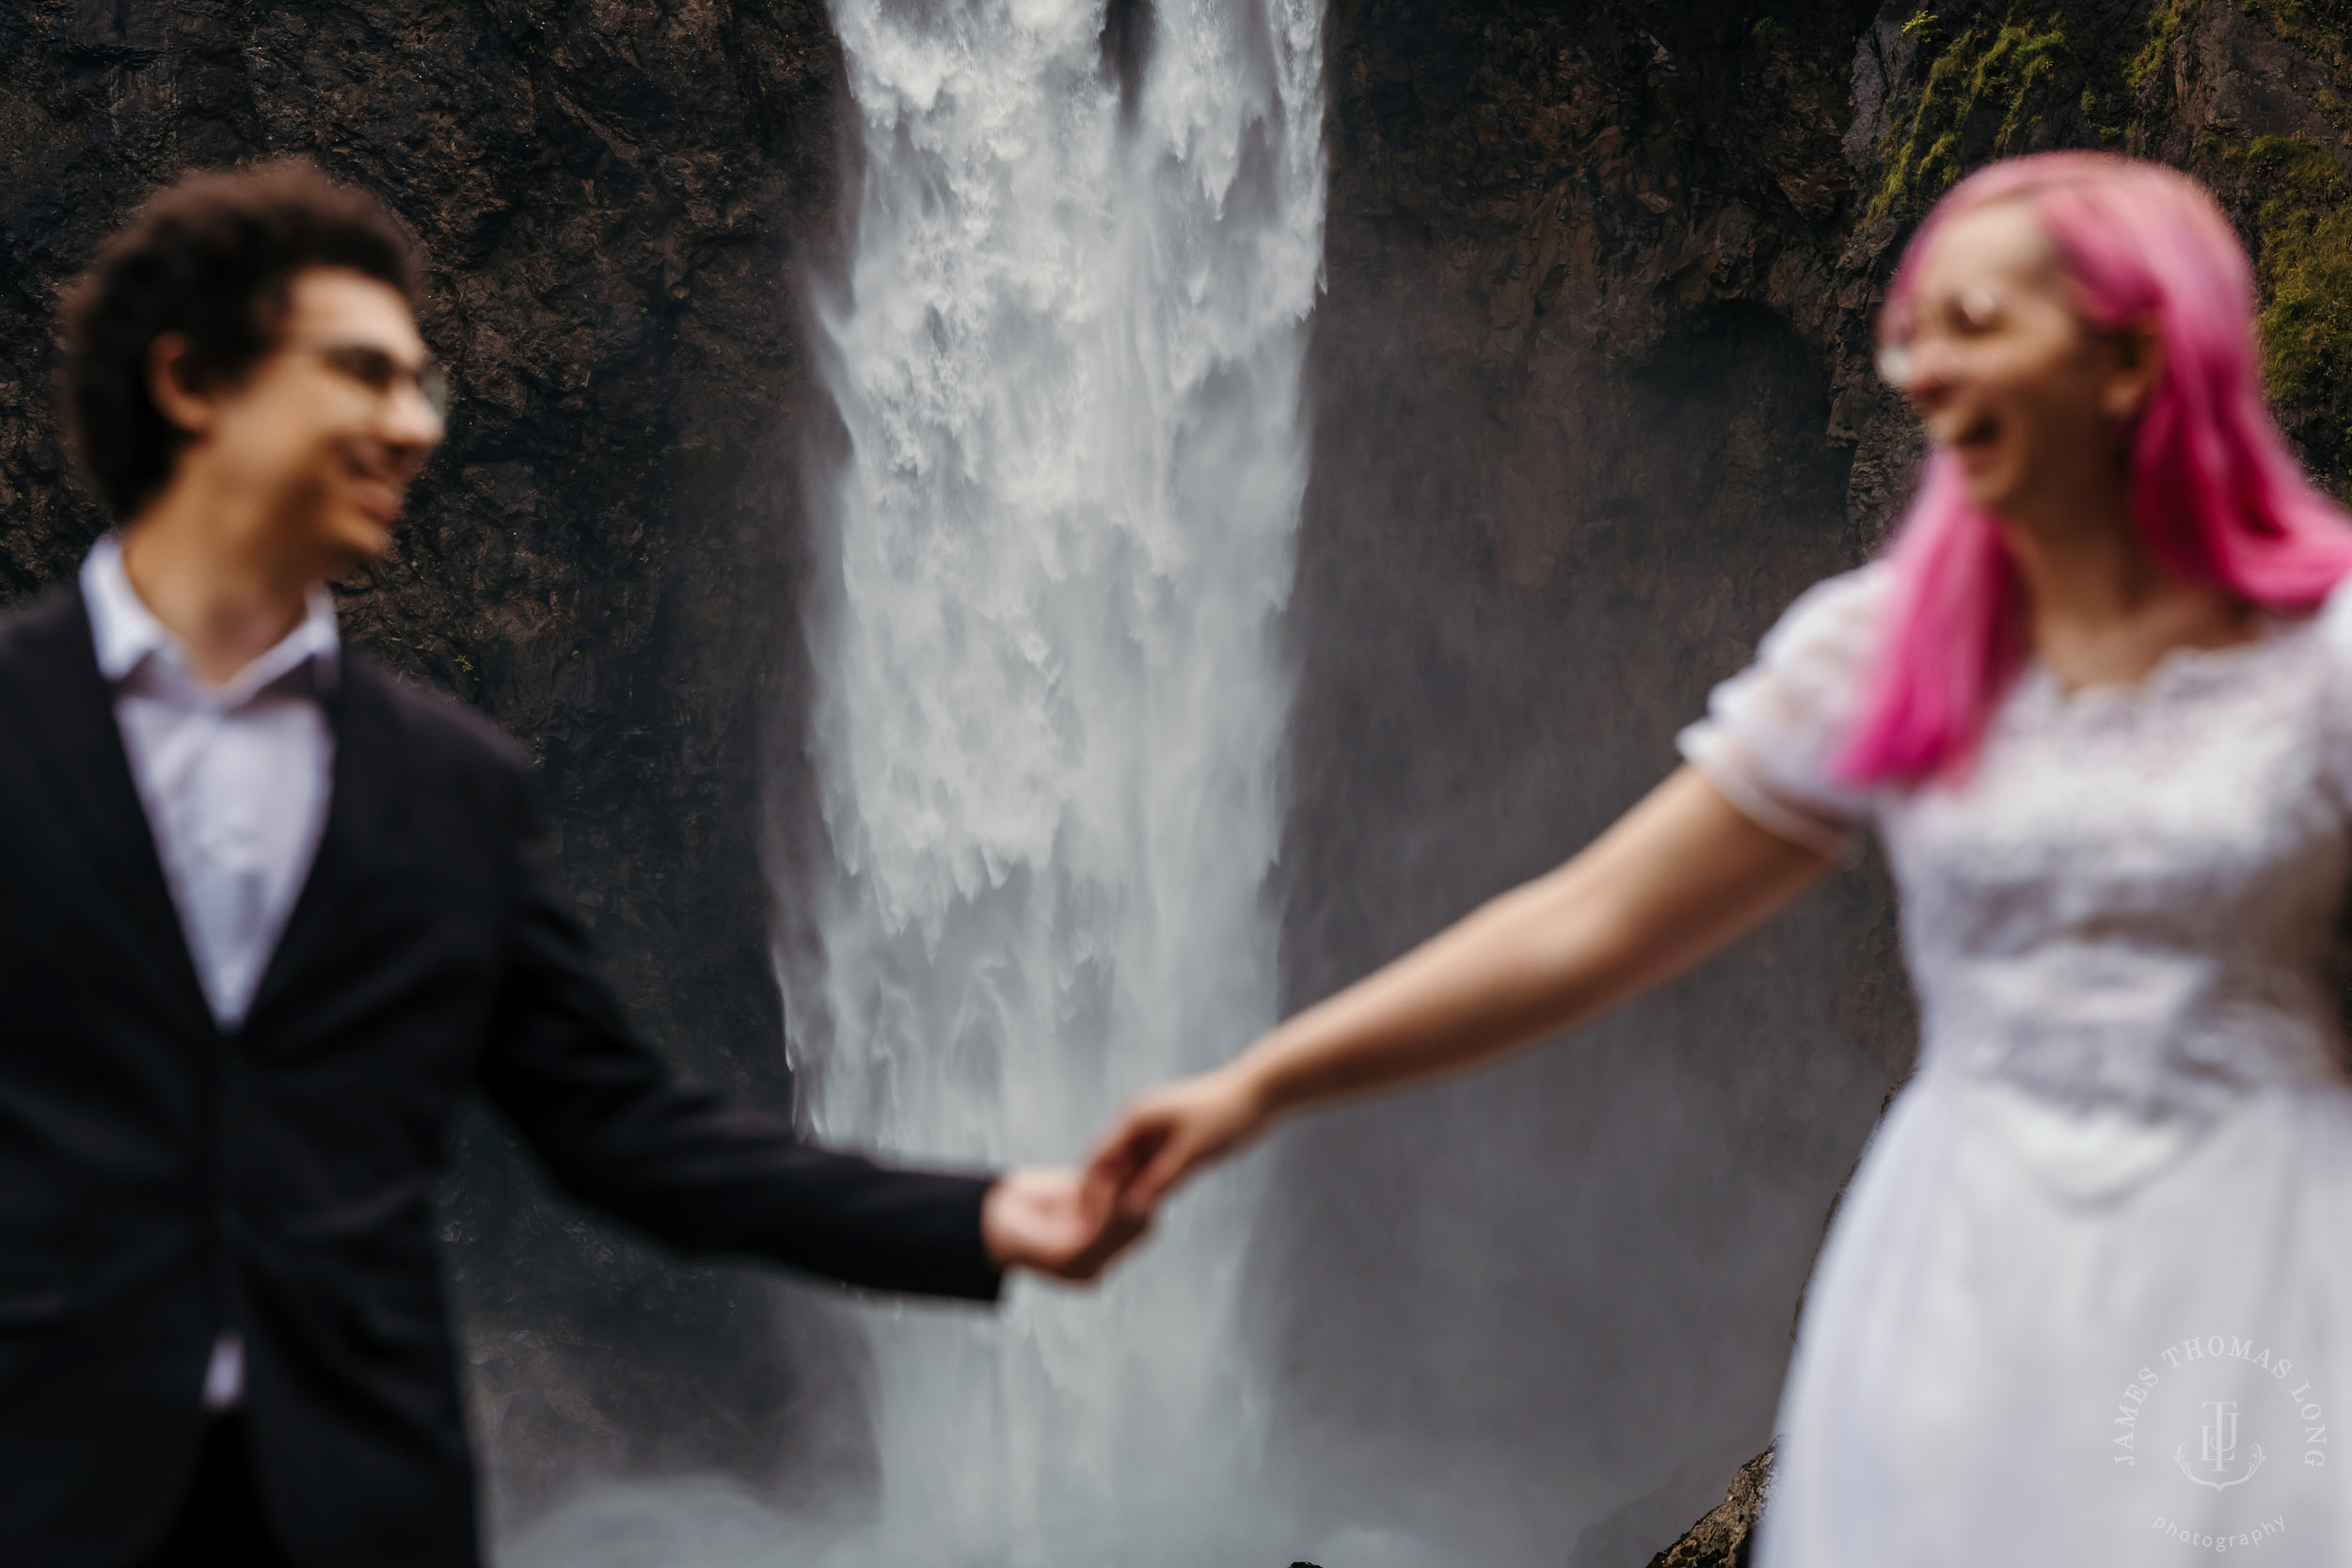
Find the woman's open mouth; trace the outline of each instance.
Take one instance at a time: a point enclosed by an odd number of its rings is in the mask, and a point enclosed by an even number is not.
[[[1999,431],[1998,420],[1987,413],[1963,410],[1947,409],[1927,417],[1923,423],[1931,440],[1948,447],[1964,457],[1989,450],[1997,439]]]

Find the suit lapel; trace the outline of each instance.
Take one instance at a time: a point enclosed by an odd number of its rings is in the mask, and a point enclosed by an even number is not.
[[[338,910],[362,879],[361,874],[397,823],[399,798],[393,780],[401,768],[397,708],[375,670],[345,645],[334,690],[323,697],[335,740],[327,814],[310,870],[255,992],[245,1027],[251,1030],[298,980],[338,920]]]
[[[114,711],[114,694],[98,668],[87,608],[76,584],[57,589],[23,614],[10,640],[19,657],[0,661],[0,674],[12,675],[16,697],[32,720],[28,738],[48,770],[60,814],[74,827],[94,867],[151,967],[152,982],[209,1031],[215,1027],[158,856],[151,825],[134,782]]]

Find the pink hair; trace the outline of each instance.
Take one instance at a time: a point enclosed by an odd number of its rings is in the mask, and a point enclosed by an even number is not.
[[[1920,261],[1939,231],[1958,215],[2000,200],[2025,200],[2043,227],[2084,316],[2102,328],[2153,316],[2165,347],[2163,369],[2133,436],[2130,506],[2136,535],[2154,559],[2181,578],[2219,587],[2267,610],[2311,610],[2352,569],[2352,524],[2309,480],[2268,413],[2261,390],[2253,321],[2256,295],[2249,259],[2212,197],[2189,177],[2165,166],[2105,153],[2061,150],[1996,163],[1965,179],[1936,205],[1909,244],[1888,296],[1890,316],[1914,296]],[[1937,449],[1889,555],[1893,576],[1877,668],[1836,770],[1847,782],[1912,784],[1966,769],[1991,713],[2026,658],[2022,589],[1994,518],[1970,503],[1956,457]]]

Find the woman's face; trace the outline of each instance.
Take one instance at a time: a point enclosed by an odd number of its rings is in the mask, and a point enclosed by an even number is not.
[[[1882,354],[1882,368],[1915,406],[1931,438],[1959,459],[1972,500],[1992,514],[2021,522],[2069,522],[2071,513],[2113,492],[2128,469],[2127,429],[2153,381],[2157,344],[2151,330],[2102,331],[2090,327],[2074,307],[2041,224],[2023,201],[2003,201],[1967,212],[1941,230],[1920,264],[1916,289]]]

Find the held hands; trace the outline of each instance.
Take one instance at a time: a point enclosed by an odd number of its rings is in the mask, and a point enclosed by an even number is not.
[[[1098,1147],[1086,1172],[1086,1182],[1114,1194],[1118,1212],[1128,1223],[1146,1223],[1158,1203],[1192,1173],[1238,1148],[1263,1129],[1270,1112],[1253,1082],[1236,1064],[1152,1088],[1134,1101]]]
[[[1148,1230],[1156,1205],[1191,1173],[1237,1148],[1263,1130],[1270,1113],[1244,1072],[1232,1066],[1158,1087],[1136,1100],[1099,1146],[1085,1171],[1018,1167],[1000,1177],[982,1200],[982,1239],[991,1259],[1002,1269],[1025,1268],[1064,1281],[1089,1282]]]
[[[1091,1175],[1063,1169],[1016,1168],[1002,1175],[984,1196],[981,1212],[982,1241],[991,1259],[1000,1269],[1025,1268],[1073,1283],[1089,1281],[1149,1228],[1149,1215],[1129,1215],[1119,1207],[1116,1190]]]

